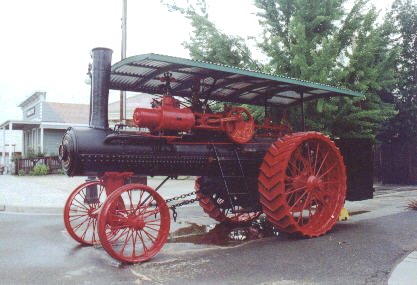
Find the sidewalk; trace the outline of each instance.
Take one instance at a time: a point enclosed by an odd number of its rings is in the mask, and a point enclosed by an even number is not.
[[[63,175],[29,176],[0,175],[0,211],[24,212],[51,213],[61,214],[63,210],[66,201],[71,192],[79,185],[85,182],[86,177],[70,177]],[[181,194],[190,192],[194,190],[194,179],[187,180],[169,180],[165,183],[166,187],[162,187],[159,192],[165,199]],[[154,188],[162,182],[162,178],[148,178],[148,185]]]

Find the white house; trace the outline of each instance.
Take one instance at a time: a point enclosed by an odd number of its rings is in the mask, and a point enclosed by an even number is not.
[[[42,153],[48,155],[54,155],[58,154],[58,149],[65,131],[69,126],[88,126],[89,118],[89,104],[75,104],[50,102],[46,101],[46,92],[35,92],[21,103],[17,106],[22,109],[23,120],[8,120],[0,124],[0,145],[1,157],[0,164],[10,168],[13,153],[20,153],[25,157],[29,152]],[[132,118],[134,109],[139,106],[144,107],[150,107],[151,96],[143,94],[139,94],[127,97],[126,107],[128,119]],[[120,102],[118,101],[109,104],[109,121],[111,126],[119,121]]]

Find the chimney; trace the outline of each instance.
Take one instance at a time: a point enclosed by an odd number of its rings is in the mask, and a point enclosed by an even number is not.
[[[89,125],[91,128],[104,129],[108,129],[108,103],[110,80],[112,50],[107,48],[94,48],[91,53],[93,61],[92,66],[92,72],[90,100],[90,110]]]

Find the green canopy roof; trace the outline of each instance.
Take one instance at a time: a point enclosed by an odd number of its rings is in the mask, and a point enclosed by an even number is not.
[[[114,64],[111,69],[110,89],[148,93],[146,94],[163,94],[162,83],[159,78],[163,77],[165,72],[170,72],[175,80],[171,85],[173,95],[185,97],[190,97],[192,93],[191,89],[196,79],[200,81],[202,92],[200,98],[217,101],[259,105],[289,105],[296,104],[302,101],[335,96],[347,96],[362,97],[362,94],[350,90],[317,83],[264,73],[233,67],[205,62],[155,54],[145,54],[127,58]]]

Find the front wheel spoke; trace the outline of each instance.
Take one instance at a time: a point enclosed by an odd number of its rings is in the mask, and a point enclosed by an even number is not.
[[[118,232],[120,231],[118,231],[115,233],[113,229],[113,227],[108,234],[108,238],[109,242],[113,243],[120,239],[120,238],[126,234],[128,229],[126,228],[125,227],[121,233]]]
[[[143,194],[146,192],[144,191],[140,189],[139,188],[140,193],[138,199],[138,201],[134,210],[135,213],[136,211],[140,212],[140,207],[141,209]]]
[[[154,228],[150,226],[147,224],[145,224],[145,228],[146,227],[155,231],[157,232],[160,230],[158,228]]]
[[[136,245],[138,233],[136,229],[134,232],[135,234],[133,238],[133,231],[132,234],[132,254],[131,256],[132,258],[136,256]]]
[[[69,212],[71,213],[72,212],[81,213],[88,214],[88,210],[85,209],[76,205],[71,205],[71,208]]]
[[[147,193],[149,195],[144,199],[142,200],[144,201],[138,201],[138,203],[136,207],[136,208],[140,210],[142,209],[142,211],[146,210],[154,200],[154,198],[151,194]],[[147,201],[150,200],[149,202]]]
[[[129,200],[130,205],[129,209],[131,209],[132,211],[133,207],[132,196],[131,190],[128,190],[127,192]]]
[[[152,243],[156,243],[155,242],[157,238],[149,232],[144,229],[142,229],[142,230]]]
[[[148,251],[148,247],[147,249],[146,244],[143,236],[142,235],[141,231],[138,231],[139,238],[142,244],[143,250],[145,255]]]
[[[149,201],[145,206],[145,204],[140,206],[139,211],[140,214],[144,214],[150,207],[151,209],[151,206],[154,206],[152,204],[154,201],[153,197],[151,195],[151,201]]]
[[[76,231],[87,222],[89,221],[89,220],[88,216],[85,220],[73,227],[74,231]]]
[[[90,218],[88,222],[88,223],[82,235],[81,236],[82,239],[85,240],[85,237],[90,226],[92,222]]]
[[[74,216],[72,214],[69,219],[70,224],[71,223],[82,218],[87,218],[87,220],[89,216],[85,214],[81,215]]]
[[[160,212],[158,207],[157,209],[156,207],[156,209],[149,211],[148,211],[145,213],[141,213],[140,216],[144,219],[145,219],[151,216],[159,213]]]
[[[80,206],[77,207],[83,208],[88,211],[90,209],[85,205],[86,204],[79,201],[74,197],[73,201],[77,202]],[[78,206],[74,204],[72,204],[75,206]]]
[[[145,224],[149,225],[147,224],[160,224],[161,220],[162,219],[154,219],[152,220],[147,220],[146,219]]]
[[[146,226],[151,225],[152,226],[159,227],[161,225],[160,221],[158,222],[146,222]]]
[[[77,196],[80,196],[84,201],[86,197],[85,190],[86,192],[86,188],[83,189],[83,190],[79,192]]]
[[[125,249],[131,237],[130,233],[132,230],[133,229],[129,228],[127,233],[126,238],[123,243],[121,250],[118,252],[123,255]]]
[[[101,196],[103,195],[104,191],[103,192],[104,188],[101,186],[100,185],[99,195],[98,196],[98,200],[101,201]]]

